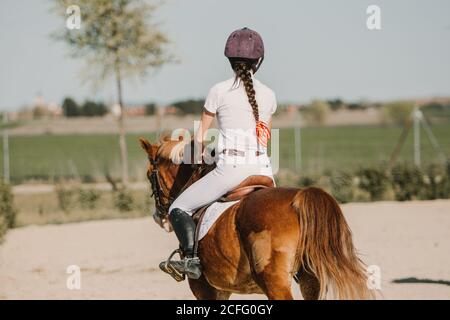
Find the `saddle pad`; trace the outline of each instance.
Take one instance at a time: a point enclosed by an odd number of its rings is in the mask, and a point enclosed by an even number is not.
[[[216,202],[212,204],[207,208],[201,221],[200,228],[198,234],[198,242],[207,234],[209,230],[224,211],[239,201],[238,199],[237,201],[223,202]]]

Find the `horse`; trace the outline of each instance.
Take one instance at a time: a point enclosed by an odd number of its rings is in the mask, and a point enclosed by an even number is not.
[[[199,279],[188,279],[191,291],[197,299],[226,300],[234,293],[245,294],[264,294],[270,299],[293,299],[291,288],[292,278],[298,283],[304,300],[316,300],[331,297],[337,299],[370,299],[374,296],[366,284],[367,280],[364,264],[357,254],[353,244],[351,231],[337,202],[332,196],[320,188],[312,187],[304,188],[273,187],[260,189],[247,195],[226,210],[198,243],[198,253],[204,271]],[[154,216],[156,222],[167,231],[171,231],[167,212],[171,203],[184,189],[210,171],[211,165],[204,164],[196,166],[179,162],[188,143],[184,141],[163,139],[153,145],[146,138],[140,138],[140,144],[148,158],[147,176],[152,187],[156,209]]]

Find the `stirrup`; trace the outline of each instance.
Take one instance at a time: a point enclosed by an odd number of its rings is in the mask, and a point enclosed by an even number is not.
[[[198,279],[201,277],[202,271],[199,258],[198,257],[186,258],[186,256],[183,260],[177,261],[171,261],[170,264],[174,269],[177,269],[180,273],[185,274],[188,278],[193,279]]]
[[[178,282],[184,281],[186,277],[186,275],[180,272],[170,263],[173,256],[178,253],[181,259],[182,254],[180,249],[175,249],[177,250],[174,250],[166,261],[159,264],[160,269],[171,276]]]

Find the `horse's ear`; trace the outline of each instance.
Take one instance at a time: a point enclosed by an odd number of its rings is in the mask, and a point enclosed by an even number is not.
[[[151,148],[151,143],[145,138],[144,137],[140,137],[139,140],[142,150],[143,148],[146,152],[147,151]]]
[[[140,137],[139,140],[141,147],[149,156],[153,158],[155,155],[155,151],[156,153],[157,146],[152,145],[146,138]]]

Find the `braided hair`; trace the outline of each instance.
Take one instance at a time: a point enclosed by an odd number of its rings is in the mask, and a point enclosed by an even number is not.
[[[261,145],[266,147],[271,135],[270,130],[264,122],[259,120],[259,109],[258,104],[256,100],[256,95],[254,87],[252,75],[252,71],[255,72],[257,68],[258,62],[257,60],[247,59],[236,59],[230,58],[230,62],[232,67],[236,74],[235,82],[239,79],[242,81],[250,104],[252,108],[253,115],[256,123],[256,133],[258,146]]]
[[[259,117],[258,104],[256,100],[256,95],[253,83],[252,74],[251,72],[253,68],[254,62],[253,60],[236,60],[230,59],[230,64],[231,62],[232,67],[236,74],[236,80],[240,79],[243,83],[249,102],[252,108],[253,114],[256,122],[259,122]]]

